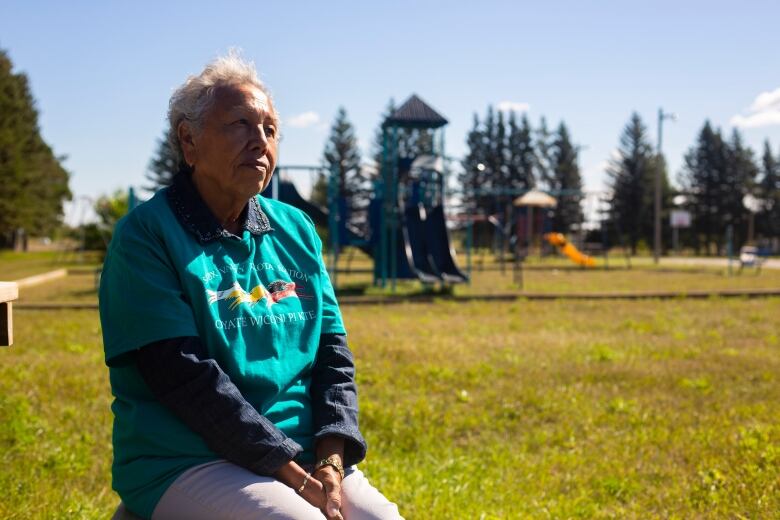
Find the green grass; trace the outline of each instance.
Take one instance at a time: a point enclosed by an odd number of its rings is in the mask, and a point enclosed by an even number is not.
[[[364,428],[373,447],[366,469],[412,518],[500,518],[601,518],[768,517],[780,509],[780,386],[779,300],[604,303],[550,303],[409,305],[402,308],[344,309],[359,364]]]
[[[582,302],[450,303],[343,308],[357,362],[362,428],[370,444],[369,457],[362,466],[373,483],[399,505],[406,518],[616,518],[771,517],[780,507],[780,299],[698,301]],[[0,489],[0,518],[107,518],[118,501],[110,489],[110,392],[102,356],[98,317],[94,311],[16,311],[16,346],[0,350]]]
[[[65,277],[38,285],[20,289],[18,302],[88,302],[97,303],[97,279],[94,272],[76,272]]]
[[[618,293],[672,291],[680,292],[760,289],[775,288],[780,289],[780,269],[747,269],[740,274],[736,264],[730,275],[727,268],[687,266],[654,266],[650,257],[636,257],[631,260],[632,269],[627,269],[622,257],[612,254],[610,262],[611,270],[578,268],[563,256],[552,256],[541,259],[537,256],[530,257],[522,272],[522,278],[516,278],[512,262],[506,262],[504,272],[491,254],[475,254],[472,263],[472,283],[457,285],[446,290],[458,295],[490,294],[527,292],[534,293],[567,293],[614,292]],[[393,293],[389,286],[384,289],[373,286],[372,273],[338,273],[336,277],[337,288],[344,294],[384,295]],[[339,268],[372,269],[373,264],[370,258],[356,250],[350,250],[340,259]],[[440,285],[425,287],[418,281],[399,280],[396,285],[395,294],[413,294],[428,291],[442,291]],[[459,255],[458,265],[465,271],[466,264],[465,256]]]
[[[610,292],[621,293],[667,291],[681,292],[776,288],[780,288],[780,270],[763,269],[759,274],[754,271],[729,276],[725,270],[713,268],[699,268],[659,269],[648,266],[625,270],[591,270],[564,268],[527,269],[522,272],[522,285],[509,266],[503,274],[498,270],[473,271],[471,284],[456,285],[452,290],[457,295],[487,294],[528,292],[533,293],[567,293],[578,294],[596,292]],[[372,274],[337,274],[337,288],[351,294],[361,292],[368,295],[391,294],[392,290],[372,287]],[[396,292],[400,294],[413,294],[425,290],[420,282],[402,280],[397,283]]]
[[[667,271],[648,268],[614,271],[555,270],[527,270],[523,277],[523,290],[532,293],[563,293],[578,294],[596,292],[626,293],[656,291],[674,291],[682,293],[694,291],[780,288],[780,270],[764,270],[759,275],[749,274],[730,276],[716,269],[686,269]],[[97,302],[96,279],[94,271],[84,270],[75,272],[65,278],[22,289],[20,294],[19,302]],[[520,287],[510,270],[503,274],[498,271],[475,272],[471,284],[455,286],[451,291],[457,295],[521,293]],[[358,294],[373,295],[392,294],[391,290],[372,287],[370,275],[343,275],[338,276],[338,288],[342,294]],[[399,281],[396,294],[416,294],[425,290],[419,282]]]
[[[65,267],[70,268],[94,270],[99,264],[99,254],[95,252],[72,252],[60,251],[30,252],[24,253],[5,250],[0,250],[0,281],[11,281]]]
[[[361,466],[375,485],[398,504],[406,518],[768,518],[780,509],[780,299],[715,299],[615,302],[568,301],[460,304],[440,299],[434,303],[342,308],[358,367],[362,429],[370,444],[369,457]],[[96,311],[36,311],[15,309],[15,346],[0,351],[0,518],[108,518],[119,500],[110,489],[111,432],[110,395]],[[526,290],[557,292],[714,289],[780,287],[780,272],[765,270],[759,275],[726,276],[719,270],[661,272],[649,267],[627,271],[527,271]],[[93,274],[89,271],[20,291],[20,301],[97,301]],[[455,292],[513,292],[512,275],[486,270]],[[0,267],[23,268],[20,258],[0,257]]]

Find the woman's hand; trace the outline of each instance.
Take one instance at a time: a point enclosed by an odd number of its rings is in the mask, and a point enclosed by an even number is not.
[[[323,484],[312,475],[309,479],[304,490],[301,495],[305,500],[324,513],[329,520],[333,518],[340,520],[343,520],[339,512],[339,516],[335,517],[330,516],[325,513],[326,503],[326,499],[325,490]]]
[[[314,472],[313,477],[324,486],[326,499],[325,507],[321,509],[328,520],[343,520],[340,510],[342,505],[341,490],[341,475],[333,466],[325,465]],[[336,436],[328,436],[321,438],[317,443],[316,450],[318,461],[331,457],[338,461],[339,465],[343,464],[344,446],[344,439]]]
[[[299,493],[305,500],[325,514],[327,518],[336,518],[341,520],[340,513],[338,517],[329,516],[325,513],[326,503],[326,497],[323,483],[313,475],[306,479],[307,473],[304,469],[292,460],[279,468],[274,475],[275,478],[298,492],[302,484],[306,481],[303,491]]]
[[[340,510],[341,506],[341,476],[332,466],[323,466],[312,475],[317,482],[321,484],[324,488],[325,503],[321,510],[328,520],[343,520]]]

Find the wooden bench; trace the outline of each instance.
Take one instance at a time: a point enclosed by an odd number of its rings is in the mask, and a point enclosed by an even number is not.
[[[13,340],[12,302],[18,298],[18,288],[16,283],[10,282],[0,282],[0,346],[12,346]]]

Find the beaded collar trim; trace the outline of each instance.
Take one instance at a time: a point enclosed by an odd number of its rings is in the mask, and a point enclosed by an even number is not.
[[[188,174],[181,173],[174,176],[173,183],[167,190],[167,200],[181,224],[189,231],[193,233],[201,244],[222,238],[241,239],[222,227],[206,205],[191,180]],[[256,196],[251,198],[240,218],[244,219],[243,228],[247,230],[254,235],[261,235],[273,230],[267,216],[262,210]]]

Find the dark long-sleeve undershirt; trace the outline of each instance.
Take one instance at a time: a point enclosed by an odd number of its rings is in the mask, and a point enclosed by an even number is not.
[[[155,397],[191,429],[200,435],[215,453],[236,464],[262,475],[271,475],[281,466],[299,455],[303,449],[254,408],[209,354],[201,340],[196,337],[179,337],[152,343],[137,350],[136,363],[141,375]],[[358,429],[356,386],[354,382],[354,363],[344,335],[327,333],[321,337],[317,358],[312,371],[311,393],[315,440],[331,434],[345,438],[345,465],[357,464],[365,457],[366,444]]]

